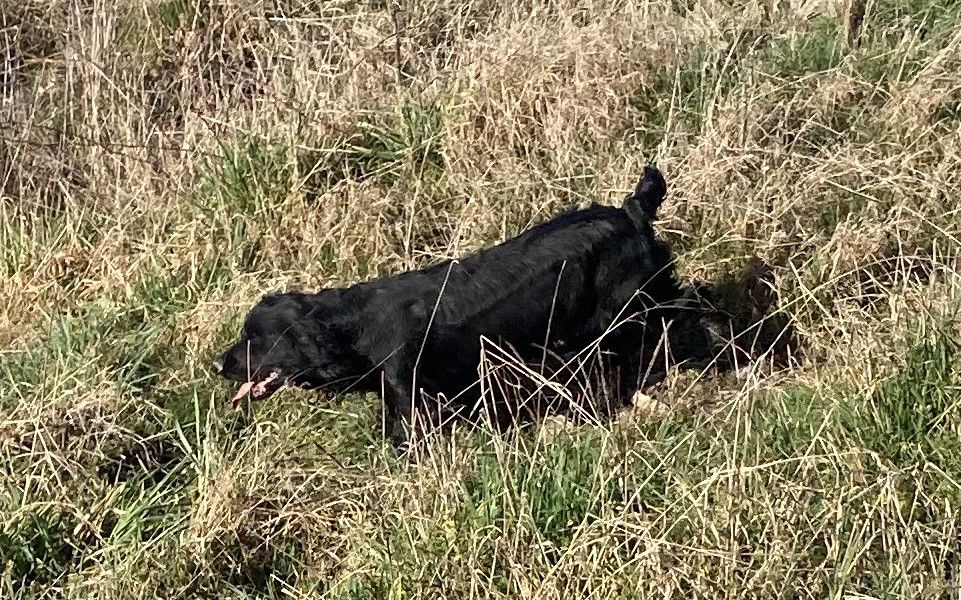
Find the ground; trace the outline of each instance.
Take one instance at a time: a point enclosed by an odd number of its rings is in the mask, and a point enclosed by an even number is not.
[[[961,130],[961,7],[949,0],[790,1],[572,0],[253,1],[241,0],[3,0],[0,4],[0,354],[0,594],[5,598],[644,598],[931,598],[957,595],[961,525],[961,375],[959,369]],[[760,360],[720,379],[676,372],[613,424],[544,427],[506,438],[461,431],[416,465],[397,459],[382,437],[376,398],[286,392],[235,414],[226,404],[231,392],[208,368],[258,295],[272,290],[339,285],[427,264],[506,239],[561,209],[587,201],[618,204],[653,157],[672,186],[657,227],[673,245],[683,278],[719,280],[737,273],[754,254],[772,265],[781,314],[793,319],[801,347],[786,365]]]

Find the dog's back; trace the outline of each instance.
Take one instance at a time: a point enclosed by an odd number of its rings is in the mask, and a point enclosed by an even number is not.
[[[451,397],[476,378],[481,336],[508,343],[521,352],[534,353],[534,348],[556,344],[576,351],[605,334],[614,322],[642,312],[678,294],[668,249],[654,237],[651,222],[667,188],[657,170],[649,169],[623,207],[594,206],[561,214],[501,244],[463,258],[362,285],[364,295],[375,299],[368,304],[367,342],[391,370],[410,371],[417,362],[419,383]],[[627,328],[609,336],[613,347],[626,348],[638,332]]]
[[[651,284],[664,279],[665,268],[670,262],[669,252],[654,236],[651,223],[666,193],[664,179],[656,169],[648,166],[635,191],[626,198],[622,207],[592,205],[584,209],[565,212],[502,243],[456,260],[448,260],[429,267],[362,284],[373,289],[390,290],[392,299],[407,298],[411,301],[426,301],[439,307],[435,318],[450,324],[481,318],[487,311],[502,309],[513,311],[520,305],[534,311],[546,298],[556,303],[563,299],[556,294],[576,294],[577,289],[590,285],[591,278],[625,279],[625,283]]]

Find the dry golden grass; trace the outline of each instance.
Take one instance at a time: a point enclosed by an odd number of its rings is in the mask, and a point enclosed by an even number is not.
[[[406,3],[290,0],[0,0],[0,563],[0,597],[669,598],[829,598],[957,597],[961,492],[961,380],[958,375],[961,152],[961,10],[949,0],[796,1],[426,0]],[[224,388],[206,369],[251,303],[266,290],[341,284],[427,264],[505,239],[566,206],[589,200],[618,203],[649,158],[657,158],[672,188],[658,228],[674,245],[682,277],[715,280],[736,273],[755,253],[773,266],[781,311],[795,321],[804,360],[773,370],[763,359],[722,380],[674,372],[634,411],[609,424],[546,427],[507,439],[460,431],[417,466],[398,461],[382,441],[374,399],[286,392],[240,415],[227,411]],[[851,11],[864,10],[854,36]]]

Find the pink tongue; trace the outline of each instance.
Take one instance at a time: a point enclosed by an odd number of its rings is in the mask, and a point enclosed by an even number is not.
[[[247,395],[251,389],[256,383],[249,381],[243,384],[242,384],[237,393],[231,400],[232,407],[236,409],[239,405],[241,400]]]

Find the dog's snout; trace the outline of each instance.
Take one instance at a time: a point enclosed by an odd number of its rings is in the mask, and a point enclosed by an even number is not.
[[[224,362],[222,358],[219,358],[212,362],[212,367],[215,372],[219,374],[223,371],[224,366]]]

